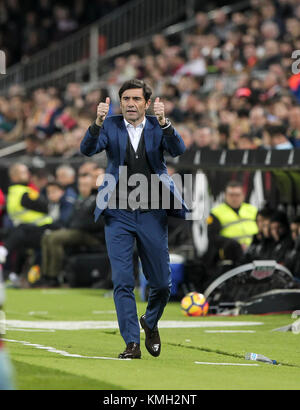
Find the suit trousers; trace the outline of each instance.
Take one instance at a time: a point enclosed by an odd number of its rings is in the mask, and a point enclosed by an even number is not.
[[[112,271],[112,279],[114,291],[114,300],[116,308],[120,332],[126,344],[131,342],[140,343],[140,330],[134,293],[135,281],[134,274],[133,255],[135,240],[144,273],[149,283],[149,295],[145,320],[148,327],[152,329],[156,326],[170,297],[171,285],[171,276],[168,245],[168,233],[167,214],[165,210],[154,210],[144,211],[140,210],[130,211],[118,209],[105,209],[103,213],[105,224],[105,236],[107,249]]]

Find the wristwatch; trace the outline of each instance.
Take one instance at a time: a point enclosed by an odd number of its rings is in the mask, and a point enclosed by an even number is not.
[[[168,128],[171,124],[171,122],[167,117],[165,120],[165,124],[160,126],[162,127],[160,128],[164,129]]]

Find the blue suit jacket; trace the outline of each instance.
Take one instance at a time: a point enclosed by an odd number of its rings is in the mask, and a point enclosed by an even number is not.
[[[122,115],[111,116],[106,118],[102,126],[98,136],[92,136],[88,129],[81,143],[80,148],[81,153],[90,157],[106,149],[108,163],[105,174],[104,180],[98,191],[105,190],[106,197],[105,198],[106,204],[97,200],[97,205],[95,211],[95,219],[97,220],[99,216],[106,207],[109,200],[119,179],[119,167],[124,165],[128,137],[128,133]],[[146,116],[147,119],[144,130],[144,137],[146,153],[151,167],[161,180],[178,200],[181,201],[182,209],[178,210],[167,210],[168,214],[179,217],[184,218],[188,209],[174,183],[168,174],[163,152],[166,151],[173,157],[180,155],[185,151],[185,146],[183,141],[179,134],[175,131],[175,135],[167,135],[160,127],[156,117],[152,116]]]

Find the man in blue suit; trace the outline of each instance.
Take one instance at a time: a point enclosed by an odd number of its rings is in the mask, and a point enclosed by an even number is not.
[[[97,106],[97,120],[89,128],[81,143],[81,153],[91,156],[106,149],[108,163],[104,179],[98,193],[95,214],[96,220],[102,213],[105,223],[105,235],[108,254],[111,263],[115,302],[120,332],[126,344],[126,349],[118,358],[141,358],[140,341],[140,330],[134,293],[135,282],[133,264],[133,252],[135,240],[144,273],[149,283],[149,295],[146,313],[140,317],[140,323],[145,332],[145,345],[150,354],[157,357],[161,350],[161,343],[157,325],[170,296],[171,278],[169,262],[167,214],[184,217],[187,208],[173,181],[168,174],[163,154],[164,150],[174,157],[183,153],[185,149],[184,142],[165,116],[163,103],[157,97],[154,103],[154,116],[146,116],[146,110],[150,107],[152,91],[147,84],[139,80],[131,80],[124,83],[119,91],[121,115],[107,117],[110,101],[109,97]],[[168,192],[173,206],[170,210],[169,204],[165,202],[161,191]],[[160,183],[161,190],[154,190],[154,181]],[[140,183],[138,187],[134,186],[138,179]]]

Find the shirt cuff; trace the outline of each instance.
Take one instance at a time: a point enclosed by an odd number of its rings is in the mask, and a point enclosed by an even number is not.
[[[95,137],[100,135],[99,134],[101,129],[100,125],[99,127],[95,122],[89,127],[89,131],[91,135]]]

